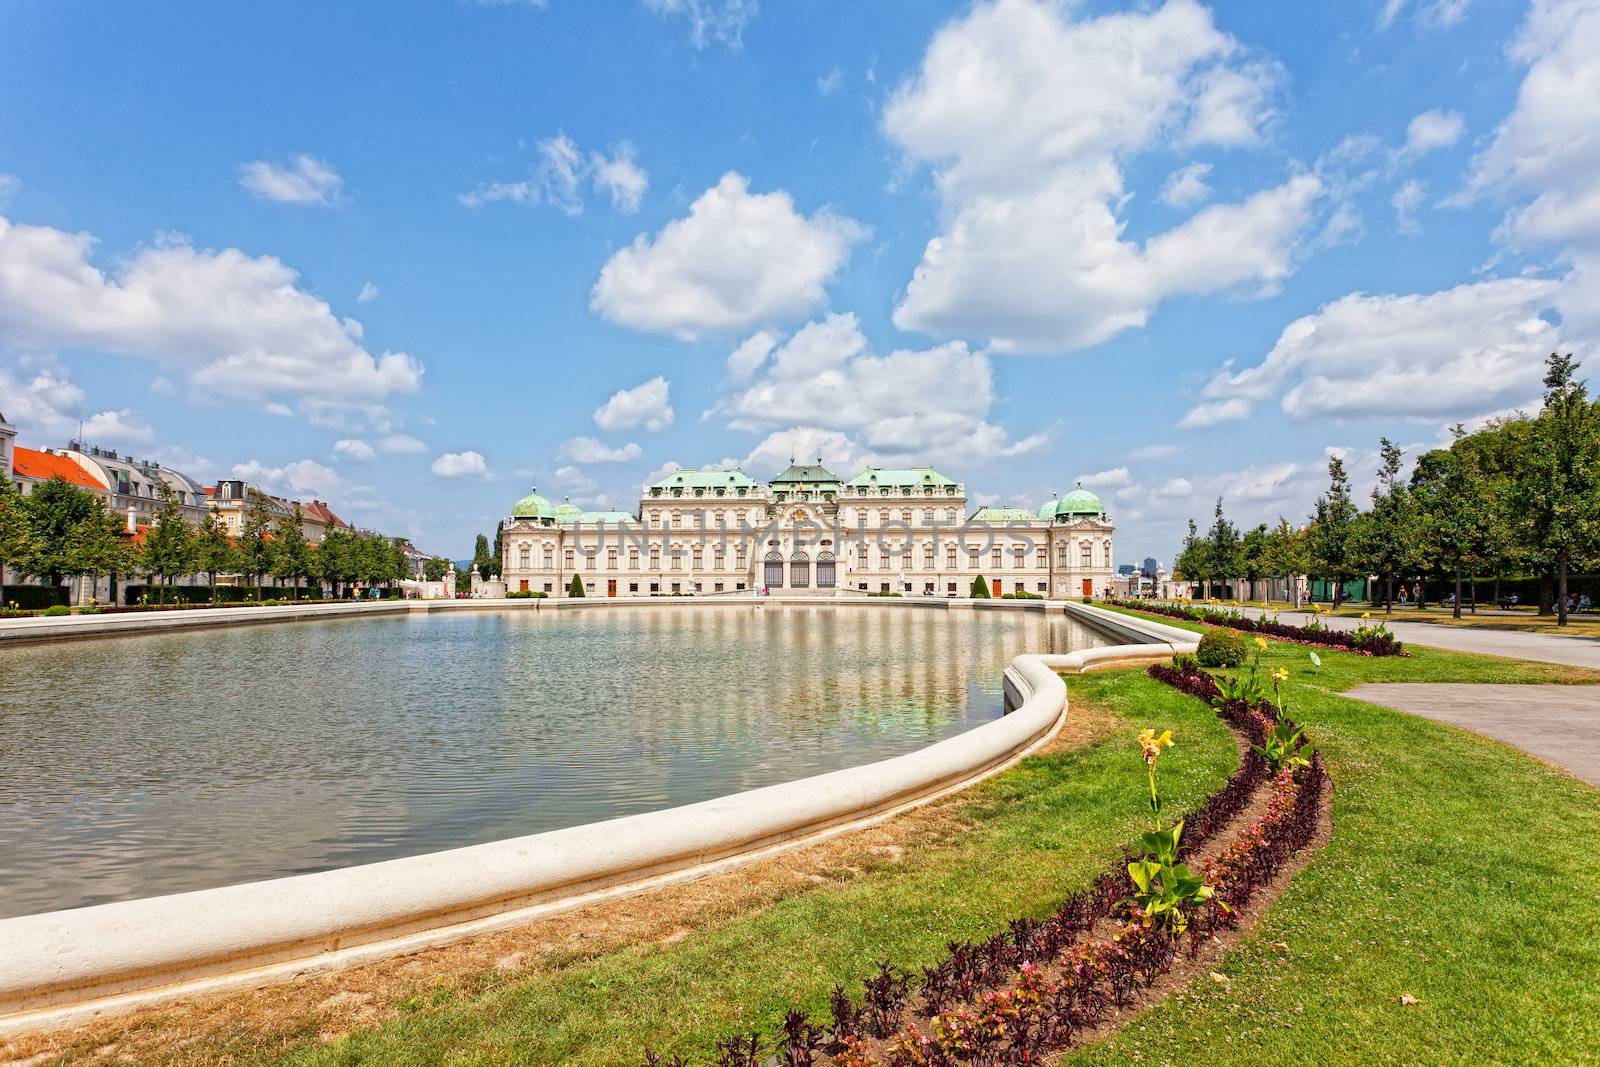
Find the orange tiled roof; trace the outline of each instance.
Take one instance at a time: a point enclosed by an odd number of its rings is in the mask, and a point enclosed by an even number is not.
[[[99,483],[74,461],[66,457],[18,446],[13,450],[13,467],[17,475],[42,482],[56,476],[76,486],[104,493],[107,487]]]
[[[303,513],[314,520],[332,527],[344,527],[348,525],[335,514],[331,510],[328,505],[320,501],[314,500],[302,506]]]

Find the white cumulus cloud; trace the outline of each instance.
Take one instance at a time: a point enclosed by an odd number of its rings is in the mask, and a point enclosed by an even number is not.
[[[669,400],[670,382],[660,375],[635,387],[618,391],[592,413],[594,421],[601,429],[611,432],[640,428],[650,432],[659,432],[673,425],[675,414]]]
[[[591,293],[590,308],[608,320],[631,329],[692,340],[709,333],[727,333],[797,317],[825,302],[825,288],[845,261],[852,246],[868,234],[856,221],[823,208],[808,218],[798,213],[788,192],[750,193],[747,178],[731,171],[693,202],[687,217],[671,221],[652,238],[642,234],[607,260]]]
[[[1192,163],[1168,175],[1159,194],[1159,200],[1171,206],[1181,208],[1194,206],[1210,198],[1212,190],[1205,180],[1213,167],[1208,163]]]
[[[341,439],[336,441],[333,450],[336,455],[353,461],[362,462],[369,461],[376,458],[376,452],[371,445],[361,439]]]
[[[592,436],[579,436],[566,440],[561,447],[561,454],[575,463],[586,464],[630,461],[639,458],[642,454],[642,448],[636,443],[631,443],[615,448],[606,445]]]
[[[613,147],[611,157],[595,151],[590,154],[590,165],[595,187],[609,194],[614,208],[625,213],[634,213],[639,210],[648,185],[648,174],[634,159],[635,150],[629,142],[623,142]]]
[[[1539,316],[1561,297],[1562,282],[1525,277],[1469,283],[1433,294],[1348,294],[1289,324],[1261,363],[1236,372],[1224,369],[1205,386],[1202,400],[1180,424],[1197,427],[1247,416],[1255,403],[1279,396],[1283,413],[1298,420],[1380,414],[1449,419],[1464,418],[1526,400],[1539,393],[1543,357],[1553,350],[1572,347],[1560,328]]]
[[[325,301],[300,287],[298,274],[273,256],[252,257],[237,249],[204,250],[173,240],[138,249],[108,273],[93,264],[94,237],[0,219],[0,348],[21,352],[80,347],[151,360],[186,373],[189,384],[206,393],[234,398],[299,397],[306,404],[358,404],[416,391],[422,379],[423,366],[404,352],[375,356],[362,346],[360,323],[337,316]]]
[[[446,452],[437,457],[433,462],[430,469],[434,475],[445,478],[459,478],[464,477],[487,478],[489,474],[485,459],[480,453],[470,450],[459,452]]]
[[[754,431],[800,428],[847,433],[859,446],[859,451],[883,461],[958,462],[970,463],[1030,452],[1046,443],[1046,432],[1015,440],[1005,429],[987,420],[994,401],[992,370],[987,356],[969,350],[963,342],[950,342],[925,351],[900,350],[881,356],[873,354],[854,314],[831,314],[802,328],[774,349],[759,375],[742,384],[710,413],[725,417],[733,428]]]
[[[1092,345],[1143,323],[1168,296],[1237,290],[1247,295],[1271,293],[1294,268],[1293,254],[1324,190],[1318,178],[1301,173],[1236,203],[1213,205],[1142,245],[1125,239],[1123,164],[1136,155],[1179,144],[1236,146],[1254,142],[1269,121],[1277,67],[1247,58],[1237,41],[1216,28],[1208,11],[1192,0],[1170,0],[1155,9],[1074,20],[1072,9],[1036,0],[991,0],[942,28],[930,43],[918,73],[895,91],[883,115],[884,131],[911,160],[931,165],[944,208],[942,233],[930,240],[893,316],[897,327],[938,335],[985,339],[995,351],[1059,352]],[[1173,178],[1172,203],[1201,199],[1204,172],[1192,169]]]
[[[240,185],[256,197],[277,202],[304,205],[333,205],[341,199],[343,179],[329,163],[309,155],[301,154],[294,157],[286,167],[262,160],[245,163],[240,170]]]

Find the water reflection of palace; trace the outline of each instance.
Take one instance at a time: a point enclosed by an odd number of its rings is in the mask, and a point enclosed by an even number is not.
[[[1038,508],[985,507],[968,514],[966,488],[930,468],[895,470],[868,468],[846,482],[820,464],[792,465],[764,486],[739,470],[678,470],[646,488],[637,513],[583,511],[568,502],[557,506],[535,492],[519,501],[504,526],[501,548],[506,589],[565,595],[575,574],[589,596],[630,597],[763,591],[786,597],[832,595],[844,590],[944,597],[968,596],[974,578],[982,577],[993,595],[1021,592],[1060,597],[1107,593],[1112,579],[1112,526],[1099,498],[1080,487]]]

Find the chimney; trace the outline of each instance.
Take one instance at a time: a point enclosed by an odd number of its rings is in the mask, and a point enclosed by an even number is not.
[[[134,506],[130,505],[127,510],[127,516],[126,525],[128,534],[132,535],[137,533],[136,510]]]

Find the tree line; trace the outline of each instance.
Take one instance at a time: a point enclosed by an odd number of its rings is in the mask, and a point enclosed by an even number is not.
[[[304,582],[327,583],[339,596],[355,585],[374,585],[408,578],[404,541],[341,528],[329,529],[317,546],[305,536],[303,510],[295,503],[289,516],[274,516],[263,493],[250,488],[240,533],[232,537],[213,512],[196,528],[188,525],[172,487],[162,484],[158,509],[140,545],[125,537],[122,522],[96,495],[58,478],[38,484],[29,495],[21,495],[11,481],[0,477],[0,581],[7,569],[58,587],[66,578],[143,575],[157,583],[157,602],[165,601],[167,587],[185,575],[207,575],[215,602],[219,575],[239,575],[254,587],[257,601],[262,600],[262,581],[269,576],[289,584],[297,600]]]
[[[1328,461],[1329,486],[1302,527],[1284,520],[1242,531],[1226,518],[1219,496],[1211,527],[1202,535],[1193,519],[1174,565],[1175,574],[1199,584],[1207,598],[1214,583],[1308,576],[1331,583],[1336,607],[1346,582],[1371,576],[1377,579],[1373,599],[1391,611],[1397,585],[1416,583],[1419,603],[1426,604],[1428,588],[1451,588],[1454,615],[1461,616],[1464,580],[1475,590],[1477,577],[1526,576],[1539,579],[1539,609],[1567,625],[1570,576],[1600,563],[1600,403],[1591,398],[1572,355],[1551,354],[1546,363],[1543,404],[1539,412],[1494,419],[1470,434],[1461,423],[1452,428],[1450,445],[1422,453],[1406,479],[1403,451],[1387,437],[1381,439],[1377,484],[1364,511],[1355,501],[1345,463],[1337,455]]]

